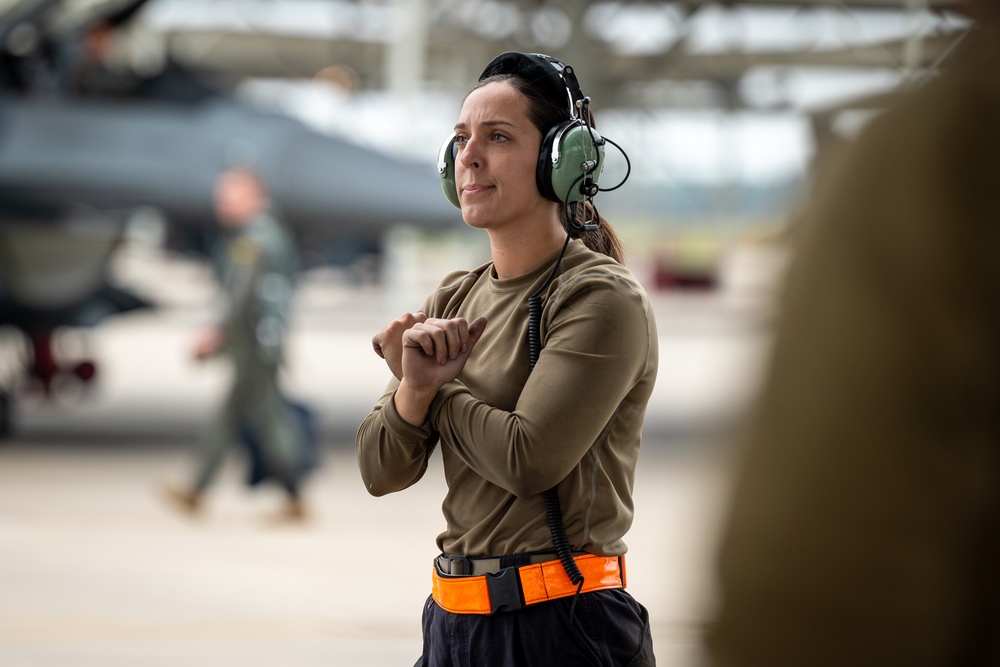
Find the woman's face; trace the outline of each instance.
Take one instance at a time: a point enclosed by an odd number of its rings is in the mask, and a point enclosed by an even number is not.
[[[458,194],[464,220],[472,227],[495,230],[536,223],[540,217],[551,217],[557,205],[541,196],[535,183],[535,173],[542,135],[528,117],[526,100],[512,86],[504,82],[494,82],[472,91],[465,100],[455,129],[457,150],[455,169]]]

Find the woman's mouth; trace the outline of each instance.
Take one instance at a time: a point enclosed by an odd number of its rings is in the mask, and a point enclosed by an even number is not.
[[[463,194],[471,195],[475,195],[486,191],[492,188],[492,186],[482,184],[474,183],[462,187]]]

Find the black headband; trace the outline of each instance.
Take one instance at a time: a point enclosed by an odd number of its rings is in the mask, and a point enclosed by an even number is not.
[[[566,106],[570,113],[570,117],[577,117],[575,103],[584,97],[572,67],[546,54],[513,52],[501,53],[489,63],[479,77],[479,81],[495,75],[515,75],[526,80],[530,85],[539,87],[544,97],[561,106]]]

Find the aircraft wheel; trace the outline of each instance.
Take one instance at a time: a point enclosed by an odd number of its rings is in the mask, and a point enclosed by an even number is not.
[[[0,391],[0,440],[10,437],[12,430],[11,400],[9,394],[5,391]]]

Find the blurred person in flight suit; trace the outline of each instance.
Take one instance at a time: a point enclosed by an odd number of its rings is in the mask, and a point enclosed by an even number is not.
[[[722,539],[719,566],[720,607],[707,642],[715,667],[1000,665],[1000,16],[996,0],[966,6],[976,24],[940,75],[874,120],[834,166],[810,206],[787,286],[769,374],[742,458]]]
[[[311,467],[310,436],[301,409],[289,403],[279,388],[279,371],[283,361],[290,305],[299,260],[293,239],[271,209],[265,187],[255,173],[242,167],[225,170],[217,179],[214,195],[217,216],[228,237],[217,260],[227,302],[227,312],[218,326],[203,333],[195,348],[195,357],[202,360],[221,353],[231,359],[234,371],[232,386],[221,409],[202,438],[193,478],[187,489],[167,489],[169,500],[189,513],[199,510],[205,493],[218,472],[230,447],[241,441],[249,448],[252,460],[251,485],[272,477],[287,491],[288,501],[283,515],[290,519],[303,519],[306,514],[299,488],[303,474]]]

